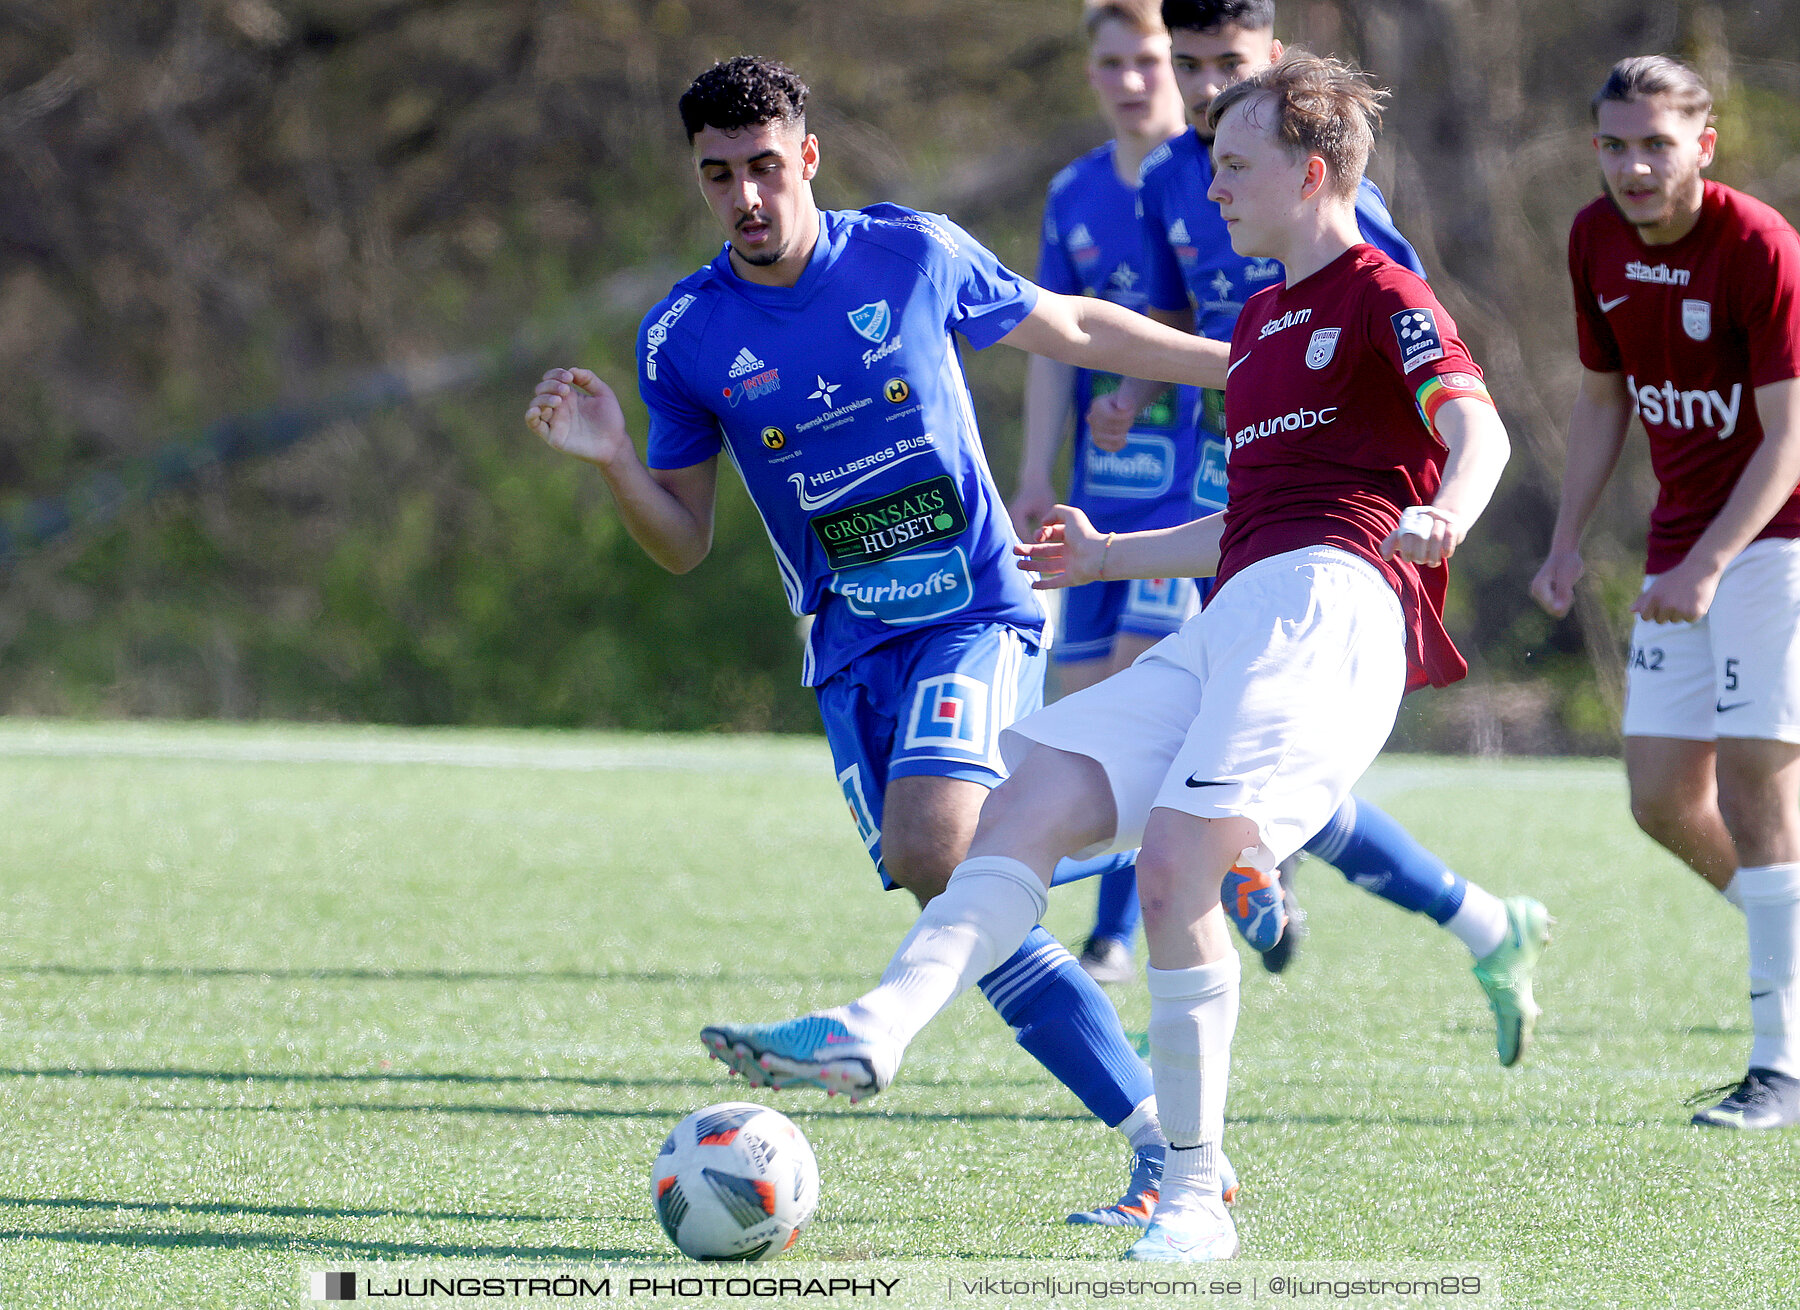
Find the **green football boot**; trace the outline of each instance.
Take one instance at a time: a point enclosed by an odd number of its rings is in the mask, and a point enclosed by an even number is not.
[[[1504,900],[1508,923],[1507,933],[1499,946],[1473,966],[1474,974],[1487,996],[1496,1021],[1496,1050],[1501,1066],[1510,1067],[1520,1062],[1541,1011],[1533,999],[1532,973],[1548,940],[1552,920],[1544,906],[1532,897],[1516,896]]]

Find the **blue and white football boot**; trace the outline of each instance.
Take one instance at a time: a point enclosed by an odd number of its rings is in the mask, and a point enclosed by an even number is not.
[[[1179,1216],[1158,1217],[1124,1255],[1124,1260],[1142,1262],[1201,1262],[1232,1259],[1238,1255],[1240,1248],[1234,1222],[1219,1197],[1206,1197],[1198,1205],[1186,1208]]]
[[[756,1025],[710,1025],[701,1030],[701,1039],[711,1055],[756,1086],[783,1088],[796,1085],[816,1086],[831,1095],[846,1094],[852,1103],[877,1095],[891,1084],[900,1062],[901,1049],[891,1040],[853,1031],[839,1016],[815,1014],[785,1021]]]
[[[1160,1194],[1166,1151],[1162,1145],[1143,1148],[1135,1152],[1133,1170],[1125,1192],[1117,1202],[1093,1210],[1069,1214],[1067,1224],[1147,1228],[1151,1223]],[[1218,1156],[1218,1169],[1223,1200],[1227,1205],[1235,1202],[1239,1184],[1234,1168],[1221,1150]]]
[[[1225,876],[1221,890],[1221,901],[1228,918],[1235,924],[1246,943],[1259,953],[1270,952],[1281,939],[1288,924],[1288,914],[1278,870],[1263,872],[1247,866],[1234,866]]]

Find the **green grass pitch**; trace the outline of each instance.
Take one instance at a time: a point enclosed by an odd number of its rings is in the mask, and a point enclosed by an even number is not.
[[[792,1258],[813,1271],[1072,1261],[1111,1275],[1126,1233],[1066,1228],[1061,1216],[1117,1195],[1125,1148],[1023,1055],[979,997],[963,998],[916,1042],[895,1088],[859,1108],[800,1092],[748,1092],[704,1056],[695,1034],[707,1020],[774,1018],[850,998],[872,980],[913,915],[908,900],[878,893],[818,741],[25,723],[0,723],[0,1305],[308,1306],[308,1272],[614,1271],[636,1261],[683,1272],[647,1204],[650,1160],[674,1121],[703,1103],[752,1096],[792,1114],[816,1145],[823,1204]],[[1316,861],[1301,873],[1312,936],[1290,974],[1270,979],[1248,954],[1226,1138],[1245,1185],[1236,1216],[1249,1260],[1483,1266],[1508,1305],[1770,1306],[1800,1304],[1800,1131],[1752,1138],[1689,1128],[1681,1097],[1740,1073],[1749,1043],[1742,923],[1630,825],[1617,763],[1389,759],[1363,785],[1457,868],[1500,893],[1533,892],[1559,919],[1538,988],[1547,1011],[1524,1069],[1501,1071],[1465,951],[1444,933],[1356,890]],[[1048,925],[1067,942],[1085,929],[1092,886],[1055,893]],[[1130,1029],[1145,1026],[1142,988],[1114,991]],[[885,1303],[938,1305],[945,1288],[928,1280]]]

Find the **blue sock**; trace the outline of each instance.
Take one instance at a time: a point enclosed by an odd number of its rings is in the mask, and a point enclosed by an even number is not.
[[[1150,1070],[1125,1037],[1117,1011],[1100,988],[1041,924],[1030,931],[1019,951],[978,982],[983,993],[1013,1031],[1019,1044],[1080,1099],[1087,1109],[1109,1127],[1117,1127],[1142,1102],[1155,1092]]]
[[[1135,856],[1133,851],[1131,862],[1118,864],[1101,875],[1092,937],[1122,941],[1129,947],[1133,945],[1141,914],[1136,885]]]
[[[1462,905],[1467,883],[1407,832],[1394,818],[1371,803],[1351,796],[1306,847],[1309,853],[1335,866],[1350,882],[1407,910],[1422,913],[1441,924],[1447,922]]]
[[[1134,850],[1105,854],[1085,860],[1066,858],[1059,861],[1053,870],[1052,887],[1105,875],[1120,867],[1129,867],[1134,871],[1138,851]]]

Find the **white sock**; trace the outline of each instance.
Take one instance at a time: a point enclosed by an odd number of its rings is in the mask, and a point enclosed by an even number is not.
[[[1134,1152],[1153,1146],[1167,1146],[1167,1139],[1162,1130],[1158,1116],[1156,1099],[1153,1095],[1140,1102],[1126,1118],[1117,1126],[1117,1130],[1127,1138]]]
[[[1721,891],[1721,895],[1733,906],[1741,912],[1745,910],[1738,881],[1734,873],[1733,879]]]
[[[949,1002],[1016,952],[1046,909],[1046,888],[1037,874],[1021,861],[998,856],[971,858],[957,867],[943,892],[926,906],[891,960],[877,987],[843,1010],[846,1019],[887,1030],[904,1046]]]
[[[1732,884],[1738,891],[1746,918],[1749,953],[1750,1007],[1754,1033],[1749,1065],[1800,1077],[1800,988],[1797,984],[1796,941],[1800,936],[1800,862],[1738,869]]]
[[[1497,949],[1507,935],[1508,923],[1504,902],[1473,882],[1466,882],[1463,904],[1443,926],[1468,947],[1475,959],[1480,960]]]
[[[1221,1147],[1232,1041],[1238,1014],[1241,968],[1236,950],[1210,965],[1174,970],[1147,969],[1151,1006],[1149,1037],[1159,1113],[1170,1144],[1157,1216],[1175,1218],[1219,1196],[1218,1157]]]

